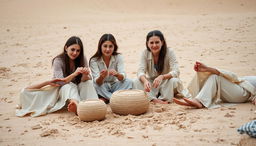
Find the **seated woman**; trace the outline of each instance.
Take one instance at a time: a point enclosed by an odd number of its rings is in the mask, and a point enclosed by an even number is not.
[[[254,104],[256,104],[256,76],[247,76],[239,78],[233,73],[228,71],[209,67],[200,62],[196,62],[194,66],[194,71],[198,72],[194,79],[191,82],[188,88],[190,92],[194,98],[184,98],[181,100],[177,99],[173,99],[176,104],[182,105],[189,106],[197,108],[201,108],[206,107],[208,108],[214,105],[217,100],[220,99],[224,102],[235,103],[241,103],[245,102],[250,101]]]
[[[185,92],[183,89],[182,83],[179,78],[179,74],[180,74],[177,60],[173,50],[174,49],[168,48],[164,36],[159,30],[155,30],[148,33],[146,39],[146,48],[142,53],[138,71],[137,74],[138,78],[134,82],[134,87],[138,89],[144,90],[147,94],[150,100],[155,103],[166,104],[171,101],[176,93],[180,93],[184,96]]]
[[[77,109],[77,105],[80,100],[84,100],[88,98],[98,98],[95,90],[93,86],[93,82],[91,81],[91,77],[87,61],[83,53],[83,45],[81,39],[74,36],[69,38],[64,46],[63,52],[57,56],[53,60],[53,75],[55,79],[38,84],[30,86],[22,90],[20,97],[20,109],[16,111],[16,116],[23,116],[31,113],[31,116],[38,116],[53,112],[58,110],[65,106],[66,102],[68,102],[68,111],[76,113]],[[48,87],[44,86],[51,85]]]
[[[126,75],[124,67],[124,63],[123,58],[121,54],[117,52],[118,48],[116,41],[113,35],[111,34],[104,34],[99,40],[97,52],[90,58],[90,66],[94,80],[94,86],[97,92],[100,97],[100,99],[107,103],[108,103],[113,93],[118,90],[125,89],[132,89],[132,81],[126,78]]]

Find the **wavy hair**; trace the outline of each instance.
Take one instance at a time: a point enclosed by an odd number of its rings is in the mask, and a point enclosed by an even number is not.
[[[76,36],[71,36],[66,42],[64,46],[63,52],[52,59],[52,65],[53,63],[56,58],[60,58],[64,64],[64,68],[63,71],[64,77],[65,77],[69,76],[72,72],[70,68],[70,59],[65,49],[72,45],[76,44],[80,46],[80,53],[78,57],[74,60],[75,65],[75,69],[79,67],[85,67],[85,63],[84,54],[83,44],[80,38]],[[75,82],[76,84],[80,83],[82,75],[81,74],[76,77],[75,78]]]

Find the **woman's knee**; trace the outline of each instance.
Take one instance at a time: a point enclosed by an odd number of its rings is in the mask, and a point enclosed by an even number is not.
[[[167,83],[170,84],[177,84],[181,82],[179,78],[172,78],[168,80]]]
[[[86,80],[88,81],[81,82],[80,81],[79,86],[86,86],[93,85],[93,81],[91,80]]]
[[[217,79],[219,76],[215,74],[211,74],[208,78],[209,79]]]
[[[62,86],[61,85],[60,91],[70,90],[75,89],[77,89],[77,85],[73,83],[70,83],[66,84]]]

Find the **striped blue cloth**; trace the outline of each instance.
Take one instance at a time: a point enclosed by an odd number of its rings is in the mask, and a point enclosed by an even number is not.
[[[243,125],[239,128],[236,130],[241,134],[245,133],[254,138],[256,138],[256,120],[254,120],[250,122]]]

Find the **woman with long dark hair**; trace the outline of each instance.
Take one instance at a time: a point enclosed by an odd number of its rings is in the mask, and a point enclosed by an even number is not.
[[[101,99],[107,103],[111,97],[113,92],[123,89],[131,89],[132,87],[132,81],[126,78],[126,75],[124,67],[124,63],[123,58],[121,54],[117,52],[118,48],[116,41],[113,35],[111,34],[104,34],[99,40],[97,52],[90,58],[90,66],[94,80],[94,86],[97,92]]]
[[[79,37],[74,36],[69,38],[64,46],[63,52],[54,58],[52,62],[53,70],[53,80],[42,82],[42,83],[30,86],[22,90],[20,97],[20,103],[21,109],[16,112],[16,116],[23,116],[27,114],[31,113],[31,116],[38,116],[53,112],[58,110],[65,106],[67,101],[68,107],[67,105],[68,111],[76,113],[77,109],[77,105],[80,100],[85,100],[89,98],[98,98],[91,79],[90,70],[89,71],[87,60],[84,55],[84,51],[82,42]]]
[[[134,87],[146,91],[148,96],[150,100],[156,103],[166,104],[171,101],[177,91],[177,93],[185,94],[182,84],[179,78],[179,73],[178,63],[175,56],[173,49],[168,48],[163,34],[159,30],[155,30],[148,33],[146,39],[146,47],[147,49],[143,51],[140,62],[139,68],[137,73],[138,79],[134,81]]]

